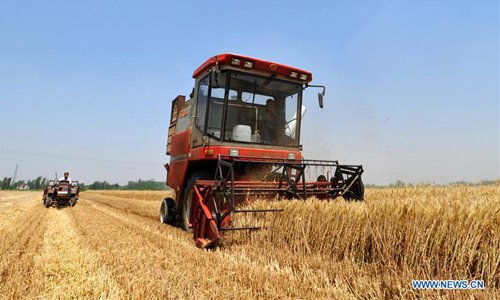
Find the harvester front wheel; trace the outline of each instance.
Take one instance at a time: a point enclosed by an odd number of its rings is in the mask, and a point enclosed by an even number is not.
[[[165,198],[162,202],[160,210],[160,222],[165,224],[169,224],[170,225],[174,223],[175,219],[175,203],[173,199],[171,198]]]
[[[192,205],[192,201],[194,193],[194,187],[196,180],[208,179],[208,174],[205,172],[199,172],[201,173],[196,173],[192,175],[188,181],[185,189],[183,194],[182,211],[182,223],[183,229],[188,232],[192,232],[191,224],[190,219],[191,219]]]

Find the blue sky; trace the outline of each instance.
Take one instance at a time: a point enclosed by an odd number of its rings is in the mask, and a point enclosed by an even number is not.
[[[129,1],[18,1],[3,0],[0,4],[0,176],[11,176],[19,163],[18,178],[25,179],[40,175],[49,176],[69,170],[73,177],[85,181],[103,180],[122,183],[140,178],[164,179],[165,147],[171,100],[178,94],[189,94],[193,86],[192,71],[214,53],[234,52],[284,63],[311,71],[315,83],[327,85],[324,110],[317,108],[316,91],[305,92],[305,104],[308,108],[303,124],[302,141],[305,156],[311,158],[338,159],[342,162],[364,164],[365,182],[381,184],[401,180],[408,182],[446,182],[462,180],[474,181],[499,178],[499,67],[499,1],[253,1],[240,4],[235,1],[203,2]]]

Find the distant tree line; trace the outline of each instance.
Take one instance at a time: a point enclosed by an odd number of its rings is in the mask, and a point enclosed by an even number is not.
[[[163,190],[167,189],[165,182],[157,181],[152,179],[146,180],[140,179],[136,181],[130,181],[125,185],[121,185],[117,183],[112,184],[106,181],[95,181],[94,183],[86,185],[81,185],[81,189],[96,190]]]
[[[136,181],[130,181],[125,185],[121,185],[117,183],[112,184],[106,181],[96,181],[90,184],[80,183],[81,190],[164,190],[168,188],[165,183],[160,181],[156,181],[152,179],[146,180],[140,179]],[[48,183],[50,179],[40,176],[34,179],[25,181],[20,179],[12,184],[12,177],[4,177],[2,181],[0,181],[0,189],[5,190],[20,189],[24,189],[28,188],[31,190],[37,190],[44,189]]]
[[[13,178],[9,177],[4,177],[0,184],[0,189],[17,189],[23,187],[27,187],[30,189],[43,189],[47,185],[49,181],[46,177],[38,176],[37,178],[30,180],[25,181],[23,180],[19,180],[11,184]]]

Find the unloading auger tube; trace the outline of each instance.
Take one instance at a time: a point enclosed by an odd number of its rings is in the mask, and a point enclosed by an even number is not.
[[[334,199],[341,196],[347,200],[362,201],[364,194],[364,188],[361,178],[363,171],[362,165],[340,165],[337,161],[315,160],[293,160],[266,158],[218,156],[217,166],[214,180],[199,180],[195,181],[192,203],[192,211],[194,215],[193,229],[194,237],[197,247],[204,248],[212,248],[219,244],[221,237],[221,232],[232,230],[256,230],[260,228],[254,226],[242,227],[231,227],[231,216],[235,213],[271,213],[283,211],[280,209],[241,209],[242,206],[251,202],[252,198],[265,198],[270,200],[285,199],[305,199],[312,196],[323,200]],[[259,179],[248,179],[243,176],[235,170],[252,170],[253,175]]]

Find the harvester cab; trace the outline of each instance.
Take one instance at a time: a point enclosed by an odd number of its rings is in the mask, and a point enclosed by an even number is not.
[[[194,71],[195,87],[188,100],[180,94],[172,102],[171,116],[168,134],[167,153],[170,157],[170,164],[165,165],[167,172],[167,183],[175,192],[175,198],[165,198],[160,208],[160,222],[172,224],[179,220],[186,231],[193,231],[196,246],[206,248],[218,245],[223,231],[256,229],[256,227],[235,228],[231,226],[231,216],[236,213],[272,213],[280,210],[256,210],[244,209],[244,205],[256,198],[276,199],[291,198],[305,199],[311,195],[321,199],[333,199],[340,196],[348,200],[363,200],[364,189],[361,177],[363,170],[361,165],[341,165],[337,161],[315,160],[305,160],[301,153],[300,136],[301,121],[307,109],[302,104],[303,89],[310,87],[319,87],[323,89],[318,95],[319,105],[323,106],[324,86],[310,85],[313,75],[309,72],[285,65],[235,54],[222,54],[210,58]]]

